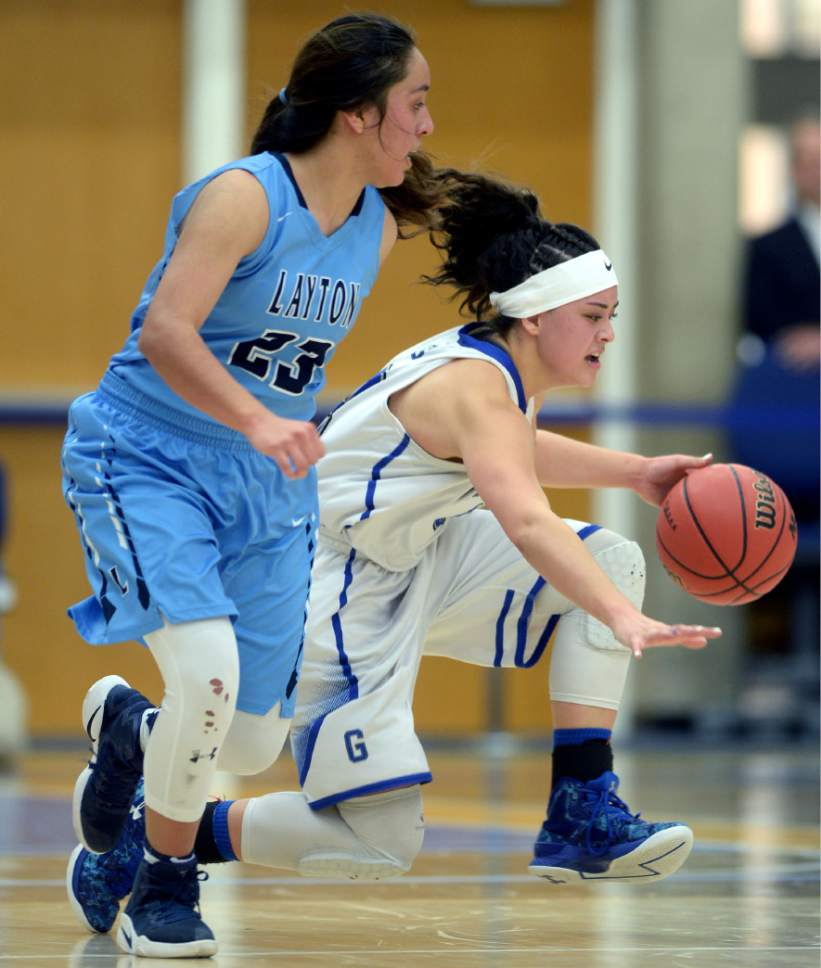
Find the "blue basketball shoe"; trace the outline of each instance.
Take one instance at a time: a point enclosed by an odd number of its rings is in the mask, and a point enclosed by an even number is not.
[[[574,884],[596,880],[616,880],[646,883],[656,882],[672,874],[682,866],[692,849],[693,833],[687,826],[676,822],[648,823],[630,812],[626,804],[615,795],[620,780],[610,771],[588,782],[563,777],[551,795],[547,816],[534,846],[534,856],[528,868],[530,872],[555,884]]]
[[[82,925],[92,932],[105,933],[111,929],[119,911],[119,902],[130,893],[138,867],[142,859],[145,838],[144,785],[141,779],[123,831],[115,849],[103,854],[91,853],[79,843],[69,858],[66,877],[67,892],[72,909]]]
[[[116,937],[118,947],[129,954],[146,957],[170,958],[208,957],[216,953],[217,945],[212,932],[202,919],[199,909],[199,877],[208,878],[204,872],[198,872],[195,857],[185,861],[151,859],[146,852],[138,868],[130,899],[120,919]]]
[[[88,691],[83,703],[83,722],[92,746],[91,760],[76,781],[73,798],[73,815],[74,829],[78,839],[87,850],[97,853],[109,852],[116,846],[127,820],[135,791],[143,770],[143,754],[140,742],[141,725],[144,712],[153,708],[150,702],[120,677],[112,675],[98,680]]]

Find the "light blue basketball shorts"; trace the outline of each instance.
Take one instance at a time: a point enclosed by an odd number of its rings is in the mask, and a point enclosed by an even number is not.
[[[301,659],[306,607],[318,515],[315,472],[295,482],[284,477],[272,460],[255,451],[241,435],[227,428],[163,410],[106,376],[102,389],[73,401],[63,451],[63,493],[76,518],[86,556],[86,571],[94,594],[68,610],[81,636],[94,645],[142,638],[163,625],[223,616],[232,618],[239,649],[240,679],[237,709],[261,715],[281,701],[281,716],[292,717]]]

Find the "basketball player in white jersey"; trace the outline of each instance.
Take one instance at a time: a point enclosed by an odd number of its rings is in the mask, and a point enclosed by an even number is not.
[[[711,460],[674,455],[652,458],[606,450],[537,429],[534,417],[545,392],[563,386],[592,387],[612,339],[618,294],[613,264],[591,236],[573,225],[554,225],[542,219],[534,195],[490,179],[453,173],[437,243],[446,259],[432,283],[453,285],[477,322],[447,331],[404,351],[335,410],[321,432],[327,453],[318,465],[321,514],[301,682],[291,739],[303,791],[208,805],[195,847],[200,863],[238,859],[312,875],[383,879],[409,870],[423,840],[421,785],[433,779],[411,716],[413,693],[420,658],[431,653],[491,667],[533,667],[553,638],[550,679],[554,740],[552,793],[529,870],[553,883],[605,880],[656,881],[679,869],[692,847],[692,832],[682,823],[647,823],[618,798],[610,740],[630,660],[650,647],[679,645],[699,649],[721,634],[719,629],[657,622],[641,612],[646,567],[639,546],[605,527],[557,518],[542,487],[627,487],[655,506],[683,475]],[[141,838],[136,821],[121,844],[121,875]]]

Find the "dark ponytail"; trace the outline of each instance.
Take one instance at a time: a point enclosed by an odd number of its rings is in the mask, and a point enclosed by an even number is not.
[[[297,55],[288,83],[281,94],[272,98],[252,139],[251,154],[266,151],[299,154],[312,149],[329,133],[337,111],[347,111],[373,104],[384,114],[389,89],[405,77],[415,42],[410,29],[382,15],[362,13],[343,16],[331,22],[311,36]],[[415,226],[420,230],[433,228],[436,210],[443,202],[440,180],[430,159],[423,151],[412,154],[412,166],[400,186],[380,190],[386,205],[396,218],[403,239],[417,233],[402,230],[408,226]]]
[[[298,53],[282,97],[278,95],[271,100],[252,140],[251,151],[257,153],[264,151],[302,153],[315,146],[328,134],[337,111],[348,111],[367,105],[375,105],[384,111],[388,89],[404,78],[415,42],[409,29],[385,16],[364,13],[341,16],[313,34]]]
[[[455,290],[453,298],[463,297],[459,307],[503,336],[515,321],[496,312],[490,302],[490,292],[504,291],[517,285],[533,274],[598,248],[598,242],[580,227],[565,223],[554,224],[542,218],[537,197],[527,189],[484,175],[463,173],[453,169],[443,169],[438,174],[439,191],[446,200],[440,208],[436,225],[431,233],[432,243],[443,252],[443,262],[438,272],[423,279],[433,285],[451,285]]]

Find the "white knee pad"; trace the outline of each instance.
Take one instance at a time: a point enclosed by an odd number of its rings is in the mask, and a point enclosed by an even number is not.
[[[602,569],[614,584],[637,608],[641,609],[643,603],[646,580],[646,566],[643,553],[638,544],[603,528],[588,539],[588,549]],[[630,651],[617,641],[609,628],[589,614],[582,612],[585,618],[584,627],[584,640],[593,648],[608,650]]]
[[[201,816],[217,764],[218,755],[234,715],[239,679],[239,665],[236,641],[230,619],[220,618],[169,625],[145,637],[163,677],[165,690],[160,710],[146,746],[144,769],[147,806],[174,821],[193,822]]]
[[[312,811],[302,793],[276,793],[249,800],[243,820],[241,853],[243,861],[296,871],[305,876],[376,880],[398,876],[408,871],[421,846],[424,828],[421,793],[418,786],[349,801],[320,811]]]
[[[624,688],[631,655],[629,649],[618,642],[609,628],[582,609],[574,609],[562,616],[557,627],[550,668],[550,700],[614,709],[618,709]],[[642,607],[647,568],[639,545],[603,528],[591,536],[586,543],[589,551],[614,584],[638,608]]]
[[[287,737],[292,720],[279,717],[280,703],[277,703],[268,713],[262,716],[237,710],[219,754],[218,768],[223,771],[244,775],[252,775],[262,772],[275,762]]]
[[[421,791],[419,785],[370,796],[351,799],[337,805],[340,815],[366,848],[390,861],[392,870],[389,876],[408,872],[422,845],[424,834],[424,821]]]

